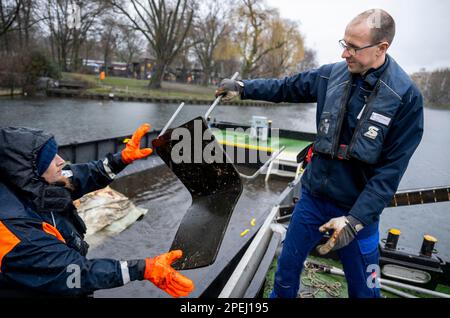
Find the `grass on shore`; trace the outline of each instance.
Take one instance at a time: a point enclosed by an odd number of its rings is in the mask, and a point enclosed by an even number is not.
[[[62,73],[62,80],[73,80],[85,82],[87,85],[86,93],[99,94],[108,94],[112,93],[117,96],[130,97],[141,97],[162,98],[187,100],[214,101],[214,94],[216,87],[212,86],[205,87],[200,85],[186,84],[170,82],[162,82],[162,89],[148,89],[149,80],[141,80],[119,77],[108,77],[101,83],[98,75],[92,75],[76,73]],[[450,104],[442,105],[435,105],[425,102],[424,106],[430,108],[445,110],[450,110]],[[244,100],[243,103],[245,104],[250,102]]]
[[[10,89],[6,89],[0,88],[0,96],[11,96],[11,91]],[[20,89],[16,89],[13,91],[13,95],[22,95],[22,90]]]
[[[167,82],[162,82],[162,89],[149,89],[148,86],[149,80],[141,80],[119,77],[108,77],[101,83],[97,75],[92,75],[72,73],[63,73],[63,80],[73,80],[82,81],[88,84],[87,93],[107,94],[112,93],[118,96],[152,97],[161,98],[175,98],[191,100],[205,100],[210,101],[214,99],[214,95],[215,87],[212,86],[206,87],[198,85],[186,84]]]

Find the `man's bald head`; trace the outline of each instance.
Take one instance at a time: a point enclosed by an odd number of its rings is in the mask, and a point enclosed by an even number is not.
[[[371,9],[361,13],[352,20],[346,28],[364,23],[370,28],[372,37],[373,43],[383,42],[386,41],[391,45],[393,41],[395,34],[395,22],[391,15],[385,11],[381,9]]]

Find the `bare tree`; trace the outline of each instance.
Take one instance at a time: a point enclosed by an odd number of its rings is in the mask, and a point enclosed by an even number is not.
[[[132,0],[128,1],[114,0],[110,1],[118,11],[128,18],[131,25],[137,30],[141,32],[148,41],[156,59],[156,63],[149,85],[150,88],[160,88],[163,77],[166,69],[178,54],[193,44],[185,42],[191,29],[194,15],[194,2],[190,0],[148,0],[146,3],[142,0]]]
[[[30,40],[30,28],[31,28],[34,5],[31,0],[24,0],[17,16],[17,26],[18,30],[19,44],[20,48],[28,48]]]
[[[272,50],[262,57],[261,62],[258,66],[257,73],[258,76],[267,77],[279,77],[283,75],[289,75],[297,71],[297,66],[304,56],[304,43],[303,38],[299,31],[297,23],[280,17],[278,13],[271,16],[269,23],[270,27],[263,40],[267,47],[277,47],[279,43],[283,43],[282,46]]]
[[[243,59],[242,76],[244,78],[255,76],[262,59],[269,53],[284,46],[286,43],[285,39],[276,39],[276,41],[270,44],[265,41],[265,34],[270,31],[270,16],[276,14],[276,10],[268,8],[262,0],[242,0],[242,5],[239,10],[237,19],[240,21],[240,26],[237,37],[237,40],[240,46]]]
[[[5,51],[9,51],[9,42],[7,37],[5,36],[7,32],[11,31],[16,20],[19,14],[21,8],[22,2],[21,0],[0,0],[0,39],[1,43],[0,49],[2,46]]]
[[[22,1],[18,0],[1,0],[0,3],[0,36],[1,36],[7,32],[12,28],[14,22],[19,14],[20,9],[22,4]]]
[[[298,65],[297,69],[300,73],[301,72],[313,69],[318,67],[317,59],[316,55],[317,55],[316,51],[310,48],[305,48],[304,52],[304,56],[300,63]]]
[[[3,38],[0,34],[3,49],[10,53],[22,55],[28,53],[32,50],[41,49],[39,50],[45,49],[45,44],[42,40],[42,34],[40,26],[40,23],[43,19],[40,13],[39,7],[43,0],[15,0],[18,9],[15,13],[15,18],[13,22],[10,26],[7,32],[3,34]],[[5,20],[4,14],[5,14],[4,6],[7,2],[14,3],[10,1],[1,0],[0,7],[3,6],[3,9],[0,8],[0,13],[1,11],[4,17],[0,20]],[[4,25],[1,21],[0,25]],[[0,27],[3,31],[5,30],[1,27]]]
[[[430,73],[426,73],[426,79],[424,84],[421,88],[424,96],[428,103],[433,106],[442,107],[444,106],[449,107],[450,105],[450,69],[439,69],[434,71]]]
[[[37,41],[37,37],[41,38],[39,23],[45,19],[40,15],[39,8],[41,1],[37,0],[21,0],[22,4],[17,17],[17,30],[18,46],[20,51],[27,51],[31,50],[33,46],[36,46],[36,44],[41,44],[40,41]]]
[[[240,70],[241,66],[241,53],[239,45],[233,36],[232,32],[225,34],[220,40],[214,53],[214,66],[216,80],[227,77],[228,76],[237,70]]]
[[[127,25],[119,25],[118,27],[119,31],[118,36],[119,36],[119,40],[117,44],[117,56],[123,61],[127,63],[127,69],[129,70],[132,63],[143,51],[144,46],[143,40],[137,32],[132,28]]]
[[[229,10],[225,10],[223,1],[215,0],[213,1],[206,1],[205,15],[199,16],[195,22],[193,35],[194,39],[194,51],[198,60],[202,67],[204,75],[201,83],[205,86],[209,84],[212,71],[214,67],[214,55],[219,44],[225,35],[229,33],[231,28],[228,21]]]
[[[69,0],[47,0],[45,8],[45,21],[50,33],[50,43],[53,60],[57,61],[63,71],[67,71],[67,60],[69,56],[69,49],[72,38],[72,34],[73,30],[70,26],[69,19],[71,18],[71,14],[69,6]]]
[[[23,73],[24,68],[23,61],[21,56],[14,55],[9,57],[8,63],[0,63],[0,87],[5,88],[9,88],[11,96],[12,98],[16,89],[22,88],[25,81],[24,72]]]
[[[89,32],[95,27],[99,28],[99,22],[103,16],[107,13],[110,8],[110,6],[107,2],[103,1],[99,1],[77,0],[76,3],[80,11],[79,21],[79,25],[73,29],[73,37],[71,51],[72,68],[76,70],[80,68],[80,50],[83,45],[87,39]]]
[[[56,60],[63,70],[67,70],[68,66],[67,62],[69,57],[71,58],[71,66],[75,71],[79,66],[80,48],[87,38],[88,33],[108,7],[108,3],[104,1],[70,0],[46,0],[45,6],[43,6],[45,21],[47,27],[50,34],[50,42],[53,59]],[[79,19],[74,22],[74,14],[78,14]]]
[[[118,28],[116,22],[110,18],[104,19],[102,24],[103,26],[103,31],[101,37],[101,41],[100,39],[102,50],[105,69],[105,73],[108,77],[109,73],[109,67],[112,61],[113,56],[117,46],[118,35]]]
[[[432,71],[427,71],[423,67],[420,71],[413,74],[411,76],[423,95],[426,105],[436,107],[450,109],[450,69],[448,68],[439,69]]]

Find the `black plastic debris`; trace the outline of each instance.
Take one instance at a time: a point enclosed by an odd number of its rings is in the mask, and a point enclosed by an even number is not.
[[[198,117],[174,129],[170,129],[153,141],[153,146],[156,152],[190,192],[192,196],[192,204],[182,220],[172,244],[171,250],[179,249],[183,250],[183,258],[173,264],[174,268],[179,270],[192,269],[211,265],[215,260],[232,214],[243,189],[241,179],[238,172],[212,133],[203,117]]]

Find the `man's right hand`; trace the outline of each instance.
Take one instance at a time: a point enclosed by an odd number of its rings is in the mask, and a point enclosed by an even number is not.
[[[171,266],[171,264],[182,256],[182,250],[176,250],[151,258],[147,258],[145,261],[146,266],[145,267],[144,278],[150,281],[158,287],[174,297],[187,296],[194,290],[194,284],[190,279],[176,271]]]
[[[241,95],[242,92],[244,87],[244,83],[242,81],[238,81],[229,79],[225,79],[223,80],[222,80],[218,88],[215,93],[215,97],[223,96],[223,101],[229,101],[236,97],[237,96]]]
[[[348,245],[352,241],[354,240],[358,232],[362,230],[363,226],[360,221],[350,215],[348,216],[343,216],[331,219],[330,221],[320,227],[319,231],[323,233],[329,230],[333,230],[333,233],[330,238],[325,244],[317,246],[317,250],[320,255],[324,255],[332,251],[340,249]]]

